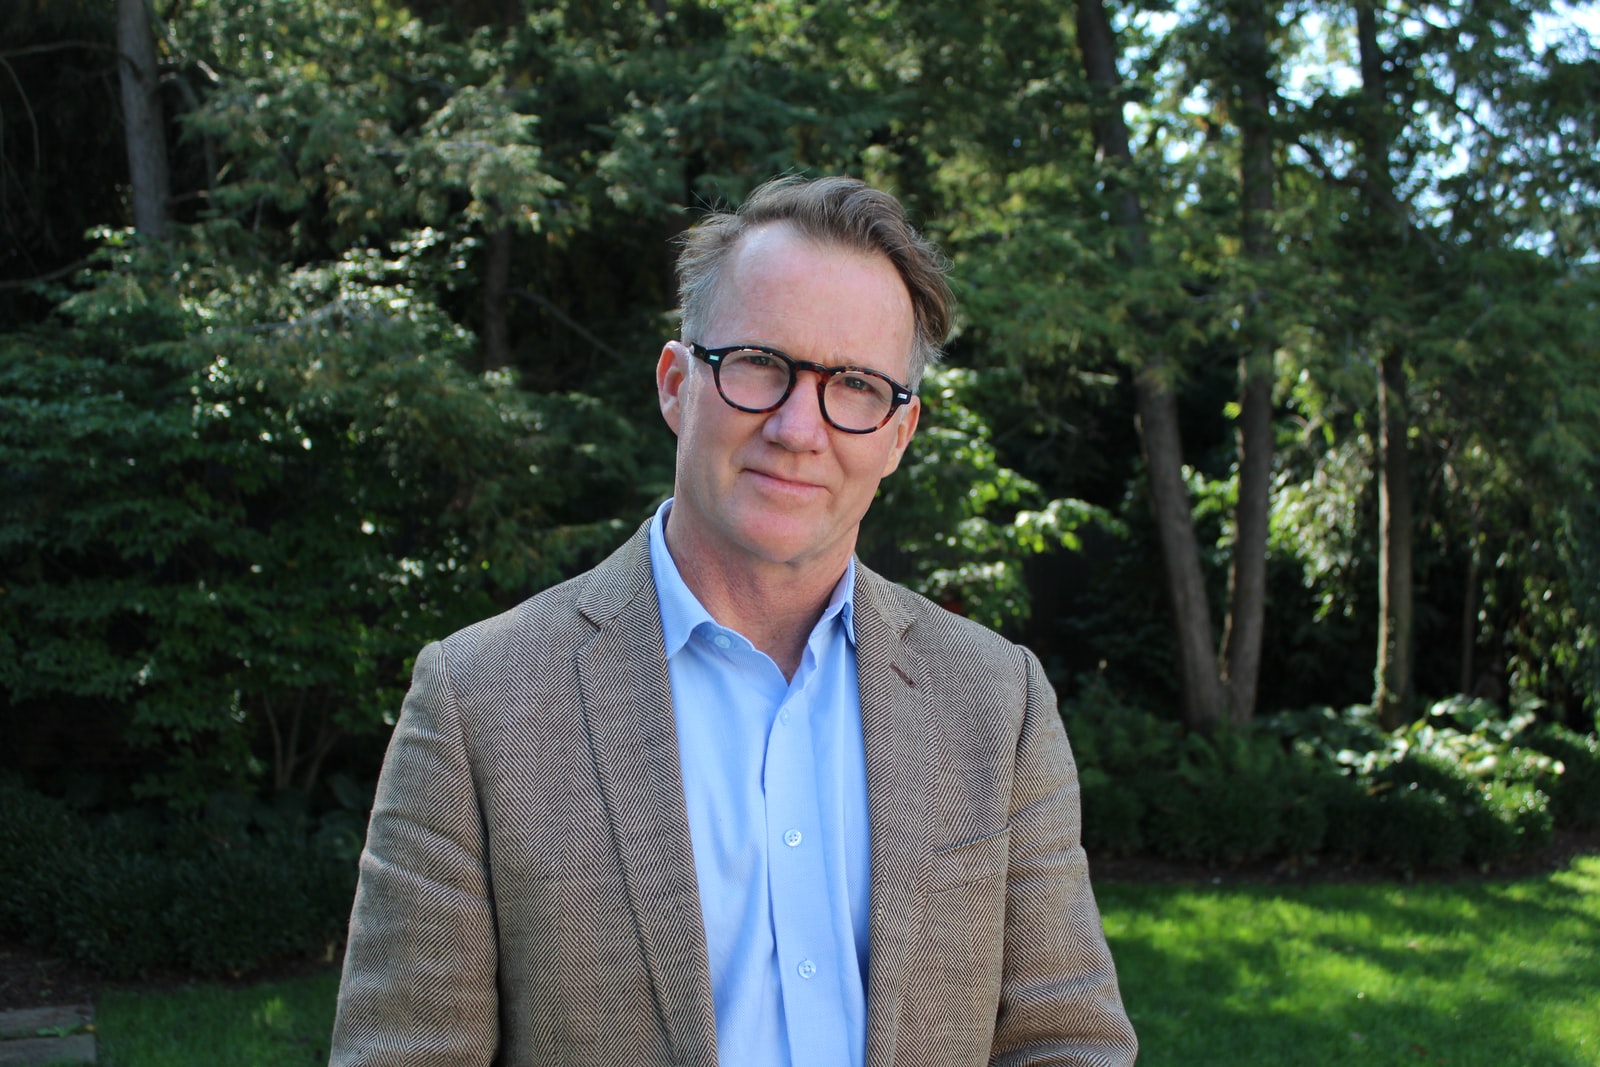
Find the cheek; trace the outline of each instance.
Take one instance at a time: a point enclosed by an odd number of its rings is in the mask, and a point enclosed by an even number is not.
[[[680,470],[703,474],[729,455],[738,444],[737,437],[727,419],[723,417],[725,406],[713,392],[709,400],[699,392],[685,395],[678,426],[678,457]]]

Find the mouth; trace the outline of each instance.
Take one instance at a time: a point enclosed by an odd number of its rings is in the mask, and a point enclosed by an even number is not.
[[[792,493],[802,493],[821,492],[825,487],[808,481],[747,467],[747,473],[754,477],[762,487],[774,491]]]

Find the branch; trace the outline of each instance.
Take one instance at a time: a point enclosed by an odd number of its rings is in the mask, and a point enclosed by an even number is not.
[[[1318,149],[1301,138],[1297,138],[1291,143],[1296,147],[1300,148],[1319,171],[1322,179],[1336,185],[1354,189],[1367,193],[1381,207],[1397,219],[1405,233],[1418,239],[1432,251],[1438,253],[1445,249],[1429,232],[1415,224],[1408,207],[1388,190],[1376,186],[1366,177],[1357,178],[1339,175]]]
[[[120,55],[116,47],[102,42],[82,40],[71,40],[37,45],[0,52],[0,60],[35,54],[41,54],[56,51],[79,49],[108,52],[114,55]]]
[[[528,290],[520,290],[512,294],[535,304],[546,310],[561,323],[583,338],[601,352],[619,359],[630,358],[602,340],[542,295]]]
[[[296,329],[305,326],[318,324],[324,320],[334,317],[346,311],[346,303],[343,298],[339,298],[322,307],[311,311],[300,317],[281,322],[252,324],[248,326],[218,329],[220,332],[266,333]]]
[[[0,56],[0,65],[10,77],[17,90],[28,119],[31,130],[36,167],[42,167],[42,156],[39,139],[39,130],[37,120],[26,90],[10,63],[6,61],[5,56]],[[0,153],[3,153],[3,144],[0,144]]]
[[[76,262],[39,276],[29,279],[7,280],[0,280],[0,289],[20,289],[51,281],[70,274],[86,266],[91,262],[91,258],[87,257]]]
[[[274,777],[275,782],[281,778],[283,763],[283,744],[277,721],[270,698],[264,695],[260,699],[272,742]]]

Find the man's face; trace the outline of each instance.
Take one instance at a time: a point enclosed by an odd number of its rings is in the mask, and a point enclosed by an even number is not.
[[[674,340],[663,348],[656,373],[663,418],[678,436],[675,500],[669,523],[669,539],[678,562],[729,568],[775,564],[815,565],[842,573],[880,480],[895,469],[916,427],[921,403],[915,398],[873,434],[853,435],[836,430],[825,421],[819,406],[815,372],[802,371],[788,400],[777,411],[751,415],[728,406],[718,394],[712,368]],[[729,256],[703,336],[687,339],[709,348],[751,343],[777,349],[797,360],[872,368],[905,383],[915,334],[913,310],[907,289],[888,258],[808,241],[783,223],[752,231]]]

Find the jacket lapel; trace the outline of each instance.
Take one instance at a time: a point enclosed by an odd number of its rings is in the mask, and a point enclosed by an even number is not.
[[[580,693],[596,768],[656,1004],[675,1062],[700,1067],[716,1067],[716,1031],[705,940],[685,804],[657,599],[650,569],[647,530],[643,529],[594,572],[579,597],[578,608],[599,628],[594,638],[577,656]]]
[[[919,678],[925,678],[922,662],[902,642],[912,619],[889,590],[888,583],[859,564],[854,613],[870,814],[870,881],[869,966],[867,1001],[867,1067],[891,1067],[896,1057],[896,1037],[910,942],[920,924],[921,901],[917,892],[917,874],[929,848],[928,748]]]

